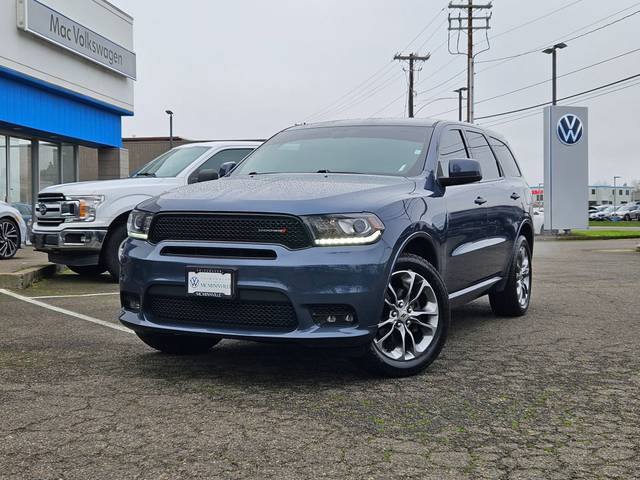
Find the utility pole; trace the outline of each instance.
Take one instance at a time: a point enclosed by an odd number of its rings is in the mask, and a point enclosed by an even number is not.
[[[567,47],[566,43],[562,42],[563,43],[558,43],[544,50],[543,49],[543,53],[552,55],[552,105],[557,105],[557,53],[556,53],[558,49],[563,49]]]
[[[458,94],[458,120],[461,122],[463,118],[463,112],[462,108],[463,100],[463,91],[467,91],[467,87],[461,87],[453,91]]]
[[[487,10],[493,8],[491,3],[479,5],[474,5],[473,0],[467,0],[467,4],[455,4],[451,1],[448,8],[453,9],[457,9],[461,12],[466,9],[466,17],[459,12],[457,18],[450,13],[448,18],[449,24],[448,31],[458,31],[458,39],[455,53],[451,48],[451,38],[449,35],[449,51],[453,54],[465,54],[467,58],[467,122],[473,123],[474,119],[474,57],[478,54],[489,49],[489,47],[474,53],[474,30],[485,30],[486,33],[490,28],[489,23],[492,14],[481,16],[474,16],[474,11],[478,11]],[[461,31],[466,31],[467,35],[467,46],[466,51],[459,50],[457,46],[459,43],[459,36]],[[485,25],[476,25],[473,21],[485,21]],[[488,44],[488,34],[487,36],[487,46]]]
[[[614,200],[613,205],[614,211],[616,210],[617,200],[616,196],[617,192],[617,179],[623,178],[620,176],[615,176],[613,177],[614,183],[614,192],[613,190],[614,196]]]
[[[414,53],[410,53],[409,55],[396,54],[394,57],[394,60],[405,61],[409,61],[409,80],[408,117],[413,119],[414,115],[414,98],[415,94],[414,87],[414,61],[427,61],[430,57],[430,53],[423,56],[418,55]]]

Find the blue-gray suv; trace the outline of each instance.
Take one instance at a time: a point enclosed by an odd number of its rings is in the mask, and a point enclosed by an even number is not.
[[[450,320],[450,308],[488,294],[493,311],[500,316],[525,315],[531,299],[533,232],[529,188],[506,141],[496,134],[470,124],[409,119],[345,121],[295,126],[278,133],[238,164],[226,164],[208,177],[219,179],[186,186],[141,203],[129,216],[128,239],[121,248],[121,321],[150,346],[165,353],[185,354],[206,352],[223,338],[307,343],[345,347],[361,365],[384,375],[403,376],[420,372],[437,357],[445,342]]]

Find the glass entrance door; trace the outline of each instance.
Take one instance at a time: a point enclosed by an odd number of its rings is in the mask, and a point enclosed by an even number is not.
[[[9,137],[9,155],[8,162],[9,168],[8,203],[12,203],[16,202],[28,204],[32,204],[31,174],[31,141],[19,138]]]

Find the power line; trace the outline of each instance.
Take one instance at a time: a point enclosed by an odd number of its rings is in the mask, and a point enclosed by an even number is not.
[[[583,37],[609,27],[640,13],[640,9],[634,12],[609,23],[596,28],[576,36],[568,38],[561,37],[536,48],[516,54],[504,57],[479,61],[477,63],[486,63],[501,62],[510,60],[534,53],[536,53],[547,44],[554,43],[558,40],[562,40],[566,43]],[[571,32],[567,35],[570,35],[618,14],[640,4],[640,2],[633,5],[601,19],[586,26]]]
[[[576,100],[576,101],[567,103],[566,105],[573,105],[577,103],[580,103],[611,94],[635,86],[640,85],[640,80],[627,85],[608,91]],[[519,120],[537,116],[542,114],[541,110],[504,120],[483,123],[480,125],[487,127],[492,127],[517,121]]]
[[[631,50],[602,60],[560,75],[556,78],[562,78],[609,62],[640,51],[640,48],[636,48]],[[500,98],[548,83],[552,79],[548,79],[531,84],[497,95],[477,101],[476,105]],[[441,112],[435,115],[435,117],[456,111],[456,109],[452,109],[447,111]]]
[[[640,77],[640,73],[602,85],[574,94],[558,99],[559,101],[563,101],[600,90]],[[508,111],[494,114],[477,117],[478,120],[497,117],[530,110],[536,108],[537,108],[552,104],[548,101],[542,103]]]
[[[374,86],[377,80],[373,80],[380,75],[385,76],[389,73],[389,69],[394,62],[390,60],[366,79],[341,96],[333,102],[312,114],[306,117],[307,120],[316,117],[325,115],[331,111],[336,107],[345,103],[345,101],[355,93],[366,87],[368,89]],[[447,7],[443,7],[437,12],[427,24],[407,45],[403,50],[407,49],[433,24],[444,11]]]

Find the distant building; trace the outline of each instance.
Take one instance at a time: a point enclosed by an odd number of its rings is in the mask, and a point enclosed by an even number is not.
[[[625,185],[614,187],[610,185],[588,185],[589,202],[589,206],[606,205],[613,205],[611,204],[622,205],[640,198],[640,192],[634,190],[634,188],[625,184]],[[534,202],[541,205],[544,201],[544,184],[535,185],[530,187]]]

